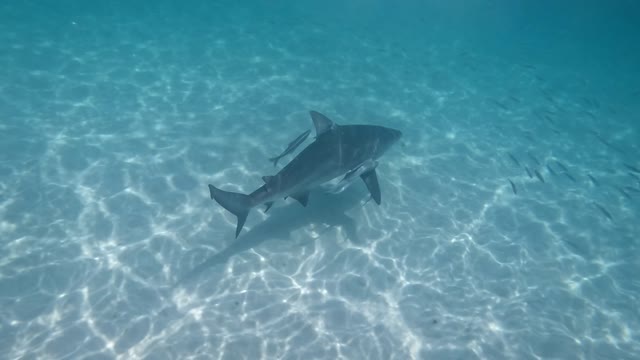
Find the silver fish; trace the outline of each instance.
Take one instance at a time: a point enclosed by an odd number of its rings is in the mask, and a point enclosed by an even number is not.
[[[293,152],[298,146],[304,142],[310,133],[310,130],[306,130],[306,131],[299,135],[298,137],[288,144],[287,148],[279,155],[275,157],[268,159],[274,163],[274,167],[277,166],[278,161],[283,157]]]
[[[595,202],[593,204],[611,221],[613,221],[613,219],[610,213],[601,205]]]
[[[515,184],[509,179],[508,180],[511,185],[512,189],[512,190],[514,194],[517,194],[517,189]]]

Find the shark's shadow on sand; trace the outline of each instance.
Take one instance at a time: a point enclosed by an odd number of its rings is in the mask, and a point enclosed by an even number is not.
[[[346,214],[347,211],[360,205],[366,200],[369,195],[365,187],[357,183],[338,194],[315,192],[312,196],[307,207],[303,207],[297,202],[292,202],[284,206],[271,209],[266,220],[257,224],[243,236],[239,237],[227,248],[209,258],[182,277],[177,283],[191,282],[196,279],[203,273],[212,268],[226,264],[229,259],[235,255],[256,247],[269,240],[280,240],[289,239],[292,231],[314,224],[321,224],[331,227],[341,227],[350,241],[358,243],[356,222]]]

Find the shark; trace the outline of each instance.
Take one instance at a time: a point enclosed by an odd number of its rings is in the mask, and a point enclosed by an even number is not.
[[[290,162],[274,175],[262,177],[264,184],[250,194],[246,194],[222,190],[209,183],[210,198],[237,217],[235,237],[239,236],[251,209],[264,204],[267,212],[276,200],[290,197],[298,201],[304,206],[308,204],[310,192],[337,178],[343,177],[348,178],[356,174],[362,179],[376,204],[381,205],[381,192],[376,172],[377,164],[376,160],[391,148],[402,136],[402,131],[382,126],[361,124],[357,125],[339,125],[317,111],[309,111],[316,134],[315,140],[298,153]]]

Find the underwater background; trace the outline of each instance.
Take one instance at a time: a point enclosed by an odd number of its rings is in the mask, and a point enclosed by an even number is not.
[[[640,220],[640,3],[635,1],[380,0],[308,1],[94,1],[5,1],[0,4],[0,359],[632,359],[640,357]],[[307,208],[290,199],[278,202],[268,213],[253,210],[240,237],[234,240],[235,218],[209,198],[208,184],[248,194],[292,158],[284,158],[276,169],[268,160],[311,125],[308,110],[320,111],[339,124],[377,124],[402,130],[404,138],[378,161],[382,205],[369,202],[365,185],[358,181],[341,194],[312,193]]]

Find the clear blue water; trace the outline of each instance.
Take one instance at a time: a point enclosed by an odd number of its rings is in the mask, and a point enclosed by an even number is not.
[[[640,169],[640,5],[633,1],[402,1],[344,1],[162,1],[146,2],[4,1],[0,6],[0,359],[108,359],[630,359],[640,357],[639,254]],[[307,209],[290,199],[277,203],[269,213],[253,211],[241,236],[234,240],[235,218],[209,198],[207,183],[232,191],[250,192],[262,184],[260,177],[277,171],[267,159],[281,152],[289,141],[310,126],[308,111],[314,109],[342,124],[376,124],[402,129],[404,140],[379,160],[383,205],[368,202],[365,186],[358,182],[340,195],[313,193]]]

